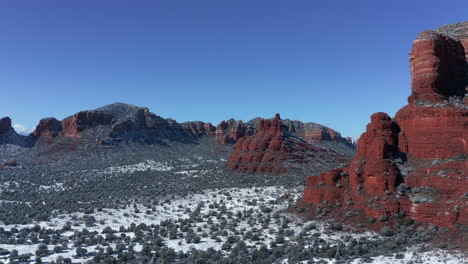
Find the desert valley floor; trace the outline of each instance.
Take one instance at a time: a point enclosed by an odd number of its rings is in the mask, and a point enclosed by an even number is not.
[[[179,144],[170,148],[141,146],[137,155],[117,165],[111,151],[99,158],[95,157],[82,158],[84,164],[91,162],[87,171],[73,169],[63,156],[61,170],[48,170],[49,166],[31,165],[26,162],[2,172],[3,185],[0,189],[3,219],[7,223],[0,228],[0,261],[7,263],[13,259],[35,262],[37,257],[44,263],[113,263],[118,260],[122,262],[177,263],[417,263],[467,263],[460,251],[446,249],[447,245],[435,246],[424,243],[438,230],[424,229],[416,230],[411,233],[388,236],[369,231],[356,230],[333,221],[313,221],[302,218],[288,211],[302,195],[305,180],[303,175],[291,173],[283,175],[249,174],[219,171],[225,164],[225,158],[212,154],[203,147],[211,143],[204,142],[196,147]],[[18,157],[23,149],[10,145],[4,146],[3,153]],[[39,218],[21,219],[25,214],[35,215]],[[229,150],[230,146],[221,146],[218,153]],[[185,153],[183,159],[172,159],[181,152]],[[40,220],[41,214],[50,215],[47,220]],[[55,199],[64,199],[64,204],[54,203]],[[16,210],[15,214],[8,215],[8,209]],[[132,145],[130,153],[136,153]],[[124,191],[129,188],[139,191]],[[33,207],[40,212],[30,211]],[[90,190],[83,194],[81,190]]]

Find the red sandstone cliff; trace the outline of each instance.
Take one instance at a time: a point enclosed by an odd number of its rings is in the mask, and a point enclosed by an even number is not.
[[[289,131],[287,126],[282,123],[278,113],[273,119],[260,119],[258,130],[254,135],[242,137],[236,143],[234,152],[230,156],[227,163],[229,169],[245,172],[256,173],[271,172],[276,173],[280,173],[294,167],[299,164],[305,164],[313,161],[320,165],[320,160],[325,160],[329,162],[340,160],[345,162],[346,158],[332,150],[320,148],[309,143]]]
[[[61,122],[54,118],[47,118],[40,120],[40,121],[35,130],[31,135],[35,137],[40,140],[46,140],[44,141],[50,142],[54,138],[59,135],[59,134],[62,130],[62,126]]]
[[[63,134],[64,137],[81,138],[81,132],[89,128],[99,125],[107,125],[111,124],[113,116],[109,114],[104,113],[97,111],[82,111],[74,115],[65,119],[61,122]]]
[[[466,95],[468,80],[467,52],[468,48],[468,22],[443,26],[435,31],[426,31],[420,34],[414,42],[410,57],[412,80],[412,90],[408,105],[399,110],[393,120],[384,113],[373,114],[365,133],[359,138],[357,153],[349,166],[309,177],[302,198],[308,205],[317,209],[311,215],[330,217],[340,217],[344,221],[354,222],[352,212],[359,212],[354,217],[373,217],[392,220],[403,217],[408,217],[423,223],[443,226],[468,225],[468,158],[468,101]],[[382,226],[384,221],[378,221],[368,224],[372,227]]]

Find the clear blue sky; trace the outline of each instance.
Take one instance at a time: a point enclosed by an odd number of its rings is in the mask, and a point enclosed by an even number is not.
[[[41,118],[51,116],[61,119],[81,110],[91,109],[118,101],[149,107],[154,113],[181,121],[198,120],[216,123],[229,118],[247,120],[257,116],[272,117],[277,111],[285,118],[321,123],[339,131],[345,136],[359,137],[374,112],[383,111],[392,115],[405,104],[410,91],[408,56],[413,39],[424,29],[432,29],[444,24],[468,20],[468,0],[321,1],[230,0],[110,1],[46,1],[0,1],[0,116],[11,116],[14,123],[33,128]]]

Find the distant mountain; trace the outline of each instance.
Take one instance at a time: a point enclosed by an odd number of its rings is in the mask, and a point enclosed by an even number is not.
[[[34,141],[33,139],[27,136],[24,136],[17,133],[12,126],[10,117],[5,117],[0,119],[0,144],[8,144],[17,145],[23,147],[30,147],[33,145]]]
[[[35,131],[32,134],[39,140],[51,141],[58,136],[69,138],[81,139],[92,135],[92,141],[101,144],[114,144],[122,142],[130,142],[161,143],[165,140],[169,140],[185,142],[190,142],[194,138],[207,133],[197,126],[204,127],[204,123],[195,122],[194,124],[186,123],[182,125],[171,119],[165,119],[150,112],[148,108],[121,103],[115,103],[93,110],[81,111],[61,121],[51,118],[41,120]]]
[[[198,144],[201,138],[209,138],[220,144],[235,144],[242,139],[256,136],[260,133],[264,134],[264,119],[256,118],[247,122],[231,119],[219,123],[216,127],[209,123],[198,121],[179,123],[172,119],[167,119],[150,112],[148,108],[122,103],[114,103],[92,110],[81,111],[60,121],[52,117],[42,119],[30,135],[24,136],[17,134],[11,126],[11,121],[8,117],[1,120],[0,133],[0,143],[32,148],[35,153],[40,156],[77,151],[98,150],[100,146],[115,146],[137,144],[160,144],[165,145],[171,142],[177,142],[189,144]],[[337,132],[329,128],[314,123],[286,120],[278,120],[281,124],[281,134],[293,135],[286,140],[291,142],[295,140],[307,149],[334,151],[334,156],[345,160],[353,155],[355,147],[352,142],[344,138]],[[303,152],[302,154],[297,154],[293,160],[290,155],[289,160],[303,162],[307,153]],[[241,170],[244,171],[274,171],[279,172],[284,170]]]

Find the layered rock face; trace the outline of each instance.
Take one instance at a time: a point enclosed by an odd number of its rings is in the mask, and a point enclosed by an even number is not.
[[[234,152],[229,158],[227,164],[230,169],[248,172],[254,172],[258,173],[265,172],[283,172],[285,169],[282,162],[286,160],[288,155],[292,152],[292,148],[287,146],[285,138],[287,130],[285,126],[281,124],[280,116],[277,113],[274,118],[269,120],[260,120],[258,131],[253,137],[246,137],[242,136],[236,144]]]
[[[309,206],[318,208],[313,214],[322,216],[339,217],[344,221],[354,222],[351,211],[359,213],[354,216],[380,218],[394,220],[409,217],[424,224],[435,224],[441,226],[468,225],[468,157],[468,104],[466,93],[468,81],[467,55],[468,22],[443,26],[435,31],[426,31],[420,34],[414,42],[410,57],[412,80],[412,93],[409,99],[409,104],[398,111],[394,119],[383,113],[372,114],[371,122],[359,140],[356,156],[347,167],[329,171],[318,176],[310,176],[302,198]],[[368,223],[372,227],[382,226],[384,222]],[[325,211],[325,205],[332,205]]]
[[[62,130],[62,123],[56,119],[54,118],[47,118],[40,120],[40,121],[35,130],[31,135],[35,137],[40,140],[44,140],[48,142],[50,142],[53,138],[57,137]]]
[[[223,121],[215,127],[210,123],[195,121],[179,123],[172,119],[166,119],[152,113],[147,108],[121,103],[116,103],[92,110],[81,111],[60,121],[54,118],[45,118],[40,121],[32,135],[26,137],[17,134],[11,126],[11,121],[8,117],[0,120],[0,143],[16,142],[15,144],[23,146],[36,146],[42,148],[41,153],[47,153],[51,154],[63,151],[94,148],[98,145],[113,145],[125,142],[158,143],[165,144],[169,141],[175,141],[189,143],[197,143],[201,137],[213,137],[220,144],[234,144],[244,137],[251,137],[258,133],[262,118],[256,118],[246,122],[233,120]],[[286,130],[299,132],[305,134],[312,130],[322,130],[331,131],[335,135],[334,139],[344,141],[338,133],[332,130],[314,123],[308,123],[304,124],[298,121],[284,120],[287,125]],[[346,152],[346,156],[355,151],[352,145],[343,149],[341,145],[337,143],[339,147],[338,152]],[[332,137],[316,137],[313,142],[332,142]]]
[[[316,123],[304,123],[297,120],[284,119],[280,121],[290,133],[294,133],[302,139],[312,144],[327,142],[342,144],[351,149],[356,147],[350,138],[343,138],[340,133],[332,129]],[[217,141],[223,144],[236,143],[240,138],[252,136],[258,132],[259,126],[262,119],[258,117],[245,123],[243,121],[231,119],[221,122],[217,125],[215,134]]]
[[[371,123],[368,124],[366,132],[361,135],[358,144],[358,149],[356,155],[347,167],[333,170],[323,173],[318,176],[308,177],[307,184],[302,200],[318,205],[323,203],[344,206],[351,204],[356,208],[363,210],[364,214],[376,217],[385,216],[396,213],[399,211],[391,206],[385,207],[389,200],[383,201],[374,198],[386,193],[395,192],[397,187],[402,183],[402,176],[395,160],[401,158],[402,156],[398,149],[398,135],[400,131],[398,127],[386,113],[377,113],[372,115],[371,119]]]
[[[74,115],[65,119],[61,122],[63,132],[63,136],[68,137],[76,138],[80,138],[83,131],[89,128],[99,125],[110,125],[113,117],[112,115],[104,113],[97,111],[82,111]]]
[[[465,50],[461,41],[457,38],[452,38],[446,35],[431,30],[422,32],[413,43],[413,47],[410,56],[410,67],[412,75],[412,101],[423,101],[435,102],[442,101],[451,96],[464,96],[465,92],[465,71],[466,63]]]
[[[44,142],[53,143],[54,140],[61,140],[68,139],[78,142],[96,142],[102,144],[113,144],[121,142],[143,142],[150,143],[161,142],[165,140],[171,140],[187,142],[204,135],[210,135],[214,136],[215,128],[209,123],[197,122],[188,122],[180,124],[171,119],[165,119],[150,112],[148,108],[141,107],[120,103],[116,103],[93,110],[81,111],[61,121],[59,121],[54,118],[48,118],[41,120],[35,131],[31,135],[39,142]]]
[[[254,135],[257,131],[259,125],[260,117],[255,119],[251,120],[245,124],[242,120],[229,119],[228,121],[223,121],[218,124],[216,128],[215,135],[217,141],[223,144],[236,143],[240,138]]]
[[[112,122],[111,129],[107,136],[117,142],[123,141],[143,141],[148,143],[159,142],[166,140],[185,142],[190,142],[202,136],[214,136],[215,128],[211,124],[198,121],[191,122],[187,122],[180,124],[172,119],[165,119],[152,113],[146,108],[139,108],[130,112],[129,117],[119,118]]]
[[[216,127],[215,127],[210,123],[206,123],[199,121],[194,121],[190,122],[186,122],[181,124],[182,128],[193,136],[196,137],[204,136],[205,135],[210,136],[214,136],[215,135]]]
[[[236,143],[234,152],[230,156],[227,163],[229,169],[245,172],[256,173],[271,172],[276,173],[280,173],[292,168],[296,165],[314,161],[318,163],[320,159],[343,157],[331,150],[327,150],[310,144],[289,131],[287,126],[282,123],[279,114],[276,114],[274,118],[269,120],[261,119],[259,123],[258,131],[252,136],[241,137]]]
[[[312,143],[330,142],[339,143],[346,145],[351,148],[355,148],[354,144],[350,138],[343,138],[340,133],[330,128],[314,123],[305,123],[295,120],[291,120],[287,119],[282,121],[287,127],[289,131],[296,134],[307,142]]]

